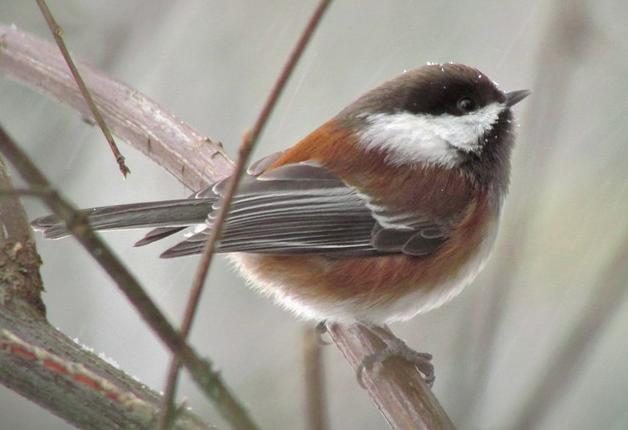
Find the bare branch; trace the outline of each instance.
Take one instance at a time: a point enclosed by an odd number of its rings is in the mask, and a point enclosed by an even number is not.
[[[50,194],[51,190],[25,188],[27,189],[17,188],[12,189],[8,188],[0,188],[0,197],[11,196],[15,197],[22,196],[42,197]],[[31,229],[28,223],[26,223],[26,227],[30,233]]]
[[[191,127],[177,120],[170,114],[140,94],[86,67],[81,67],[87,83],[95,94],[95,99],[115,133],[143,152],[191,189],[200,189],[228,175],[232,167],[231,163],[217,146],[208,140],[193,151],[189,149],[194,145],[193,135],[198,137],[197,143],[202,143],[202,139]],[[58,61],[50,53],[50,45],[17,31],[0,27],[0,71],[31,86],[42,90],[69,104],[84,113],[83,103],[72,101],[74,95],[70,77],[60,73]],[[407,408],[421,415],[420,423],[436,423],[432,428],[452,429],[452,424],[415,369],[411,366],[392,360],[384,365],[386,369],[377,380],[377,386],[369,382],[369,393],[386,417],[392,417],[401,410]],[[367,356],[383,346],[365,328],[335,326],[332,331],[334,341],[355,368]],[[399,429],[413,428],[411,421],[389,421]],[[158,139],[157,145],[152,145],[153,150],[147,150],[147,143]],[[150,126],[160,133],[153,140],[149,137],[153,131]],[[409,420],[414,415],[403,413],[399,416]],[[400,373],[391,372],[391,366],[395,368],[402,367]],[[393,380],[386,375],[397,375]],[[136,104],[133,99],[143,100]],[[119,119],[124,113],[124,122]],[[132,99],[124,95],[133,94]]]
[[[5,307],[11,311],[41,318],[45,318],[45,307],[41,297],[43,286],[39,271],[40,259],[36,251],[31,229],[27,221],[26,214],[16,193],[10,193],[13,189],[12,182],[2,158],[0,155],[0,187],[8,192],[0,197],[0,307]]]
[[[0,157],[0,184],[2,191],[0,195],[0,221],[1,225],[0,232],[0,240],[25,240],[32,241],[32,230],[26,220],[26,215],[15,190],[11,186],[11,181],[3,161]],[[22,190],[28,192],[31,190]]]
[[[303,336],[303,342],[305,373],[305,393],[307,428],[309,430],[325,430],[329,428],[325,391],[323,359],[319,333],[310,327],[306,327]]]
[[[174,354],[179,354],[183,363],[190,372],[193,378],[204,391],[207,397],[212,400],[223,417],[237,429],[257,429],[248,414],[225,385],[220,375],[212,371],[210,363],[201,359],[172,326],[133,276],[107,246],[89,226],[86,216],[74,208],[57,192],[53,191],[48,195],[43,197],[43,201],[55,215],[65,222],[68,229],[114,281],[154,332]],[[51,185],[39,170],[0,127],[0,149],[16,168],[31,187],[37,188],[52,189]]]
[[[331,0],[321,0],[298,40],[270,93],[251,131],[246,133],[240,146],[238,159],[233,173],[228,180],[227,188],[213,223],[198,264],[180,331],[184,339],[188,336],[192,324],[215,251],[215,245],[219,239],[235,193],[248,164],[250,155],[290,77],[320,21]],[[162,416],[160,420],[160,428],[166,430],[172,410],[178,376],[179,360],[175,354],[171,362],[168,372],[164,398],[164,406]]]
[[[91,95],[69,53],[62,36],[63,31],[54,18],[45,1],[46,0],[36,0],[37,3],[57,44],[93,116],[103,133],[118,164],[119,169],[125,178],[130,172],[125,162],[125,158],[120,152],[116,144],[110,131],[92,98]]]
[[[3,384],[30,399],[79,428],[93,430],[108,430],[114,428],[149,428],[156,420],[159,412],[160,396],[140,383],[125,375],[93,354],[86,351],[49,325],[44,319],[26,319],[18,317],[0,306],[0,379]],[[180,430],[208,430],[212,428],[187,411],[178,415],[173,428]],[[37,346],[45,343],[46,347]]]
[[[159,410],[160,398],[156,393],[112,366],[94,354],[83,349],[67,337],[49,325],[45,318],[45,309],[40,297],[42,283],[39,271],[40,260],[31,237],[31,230],[16,193],[10,193],[12,184],[0,156],[0,187],[8,192],[0,198],[0,307],[0,382],[79,428],[94,430],[117,428],[145,428],[155,421]],[[174,427],[179,430],[210,430],[209,426],[187,411],[178,415]]]
[[[113,133],[149,157],[192,190],[196,190],[225,177],[233,170],[233,164],[226,156],[220,145],[203,136],[144,95],[122,83],[115,81],[84,63],[77,61],[78,66],[97,106]],[[92,118],[89,110],[71,75],[67,71],[67,66],[55,46],[36,37],[0,24],[0,74],[19,81],[30,87],[45,93],[79,111],[83,117]]]

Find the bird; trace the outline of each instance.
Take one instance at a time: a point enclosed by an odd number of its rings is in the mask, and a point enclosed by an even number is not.
[[[251,286],[302,318],[319,322],[360,323],[373,328],[408,319],[445,304],[469,285],[486,264],[497,235],[500,215],[509,186],[510,160],[515,137],[515,124],[511,108],[530,94],[528,90],[505,92],[477,68],[455,63],[429,64],[407,71],[365,93],[291,147],[257,161],[249,166],[233,199],[216,252],[225,253]],[[99,230],[153,228],[136,246],[143,246],[187,229],[186,239],[165,251],[161,257],[172,258],[201,253],[226,190],[227,178],[184,199],[118,205],[83,210],[92,228]],[[63,222],[53,215],[35,219],[31,225],[49,238],[59,238],[69,234]],[[407,354],[407,346],[385,340],[387,349],[381,357],[394,350],[424,363],[426,355]],[[424,374],[430,373],[429,366],[423,366]]]

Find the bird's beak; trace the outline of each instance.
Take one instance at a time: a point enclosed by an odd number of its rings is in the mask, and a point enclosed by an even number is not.
[[[505,95],[506,99],[505,104],[508,108],[516,104],[531,94],[531,90],[517,90],[519,91],[514,91],[506,93]]]

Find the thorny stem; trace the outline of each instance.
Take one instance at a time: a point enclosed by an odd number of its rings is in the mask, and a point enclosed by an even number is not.
[[[54,18],[45,1],[46,0],[36,0],[37,3],[56,42],[79,88],[79,89],[93,116],[103,133],[109,145],[121,172],[124,177],[131,173],[125,162],[125,157],[121,154],[105,121],[95,103],[77,68],[72,59],[63,39],[62,35],[63,31]]]
[[[216,244],[219,239],[234,196],[242,176],[246,169],[251,153],[271,115],[277,102],[297,64],[329,5],[332,0],[321,0],[299,38],[270,93],[252,129],[244,135],[243,141],[239,149],[238,159],[234,171],[228,180],[226,191],[204,247],[195,275],[180,331],[183,339],[187,338],[195,315],[209,269],[215,253]],[[164,404],[160,420],[160,429],[165,430],[169,427],[174,406],[173,402],[176,391],[179,363],[177,354],[175,354],[170,365],[163,399]]]

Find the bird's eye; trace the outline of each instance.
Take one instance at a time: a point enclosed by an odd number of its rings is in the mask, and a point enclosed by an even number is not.
[[[476,104],[473,99],[472,99],[468,97],[462,97],[457,103],[457,107],[459,111],[463,113],[467,113],[472,111],[476,108]]]

